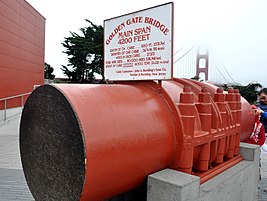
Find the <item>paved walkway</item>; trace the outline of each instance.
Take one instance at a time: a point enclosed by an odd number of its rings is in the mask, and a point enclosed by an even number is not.
[[[11,119],[6,122],[1,122],[0,125],[0,201],[35,201],[31,194],[26,183],[24,175],[22,169],[19,152],[19,142],[18,144],[19,138],[18,134],[19,132],[19,126],[20,116],[16,116],[15,118]]]
[[[267,192],[264,192],[264,189],[267,189],[267,154],[265,154],[261,153],[261,179],[259,183],[260,188],[259,191],[259,196],[258,201],[267,201]]]
[[[19,136],[18,138],[20,115],[5,123],[0,123],[0,201],[35,201],[31,194],[26,183],[21,164],[19,152],[19,142],[18,144]],[[259,197],[258,201],[267,201],[267,193],[262,190],[267,187],[267,154],[261,154],[261,159],[262,163],[261,170],[261,176],[262,178],[260,182]]]

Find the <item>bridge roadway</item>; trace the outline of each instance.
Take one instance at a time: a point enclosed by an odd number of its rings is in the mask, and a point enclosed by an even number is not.
[[[19,148],[19,129],[20,115],[19,115],[5,122],[0,122],[0,201],[35,201],[31,194],[26,183],[24,176],[20,159]],[[259,183],[259,197],[258,201],[267,201],[267,192],[264,192],[265,187],[267,190],[267,154],[261,153],[261,180]]]

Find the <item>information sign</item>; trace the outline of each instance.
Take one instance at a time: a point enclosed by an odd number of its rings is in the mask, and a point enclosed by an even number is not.
[[[173,44],[173,3],[169,3],[157,6],[125,15],[110,19],[104,21],[104,74],[106,79],[111,80],[164,80],[172,78],[172,66]]]

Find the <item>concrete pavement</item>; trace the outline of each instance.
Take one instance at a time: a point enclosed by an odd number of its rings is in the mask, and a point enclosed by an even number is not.
[[[31,194],[26,183],[22,168],[19,151],[19,127],[20,115],[8,120],[7,122],[1,122],[0,125],[0,201],[35,201]]]
[[[19,150],[19,127],[20,117],[19,115],[14,118],[4,123],[0,121],[0,201],[35,201],[31,194],[26,183],[21,164]],[[267,188],[267,154],[261,153],[261,180],[259,183],[259,194],[258,201],[267,201],[267,193],[262,189]]]
[[[258,201],[267,201],[267,192],[264,192],[264,189],[267,189],[267,154],[264,154],[262,151],[261,153],[261,170],[260,168],[261,175],[261,179],[259,183],[259,197]],[[266,142],[264,143],[267,143],[267,139]]]

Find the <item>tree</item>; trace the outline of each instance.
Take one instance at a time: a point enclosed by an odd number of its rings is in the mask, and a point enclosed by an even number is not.
[[[251,83],[245,86],[242,86],[234,85],[231,87],[236,88],[237,88],[242,97],[246,99],[250,104],[255,104],[257,100],[257,94],[259,89],[263,87],[262,86],[260,83]],[[224,88],[227,90],[228,87],[225,84]]]
[[[189,79],[191,79],[196,80],[200,82],[203,82],[203,79],[199,78],[201,77],[195,76]]]
[[[63,52],[68,55],[68,60],[69,64],[66,66],[62,66],[61,70],[62,70],[65,75],[67,75],[72,82],[87,83],[85,82],[92,83],[95,81],[94,75],[95,73],[102,74],[103,49],[103,27],[100,25],[96,25],[89,20],[85,20],[89,23],[89,27],[79,29],[81,30],[81,35],[74,32],[70,32],[72,37],[66,37],[62,44],[67,50]],[[68,68],[71,67],[71,69]]]
[[[44,65],[44,78],[47,79],[54,79],[55,77],[54,73],[53,75],[54,68],[45,62]]]

